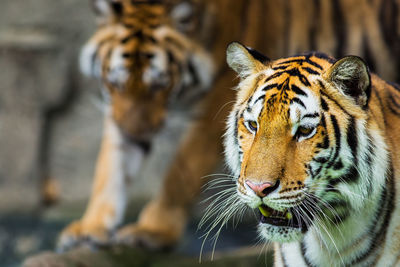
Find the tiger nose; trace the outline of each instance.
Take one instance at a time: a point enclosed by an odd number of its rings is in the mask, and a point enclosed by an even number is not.
[[[266,196],[270,193],[274,191],[279,185],[279,181],[278,179],[274,185],[272,182],[257,183],[250,180],[246,180],[246,184],[256,193],[256,195],[262,198]]]

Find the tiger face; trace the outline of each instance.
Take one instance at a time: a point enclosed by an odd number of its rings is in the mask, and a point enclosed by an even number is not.
[[[103,0],[92,0],[99,22],[99,27],[97,31],[84,47],[80,57],[81,68],[85,74],[100,78],[104,87],[109,100],[111,116],[124,134],[133,141],[146,142],[159,130],[163,123],[169,108],[174,104],[174,100],[193,98],[207,90],[210,86],[213,78],[213,62],[209,53],[186,35],[193,27],[191,18],[194,7],[187,1],[170,1],[166,3],[159,1]]]
[[[356,214],[358,209],[364,205],[369,194],[374,194],[384,182],[376,173],[369,175],[362,170],[377,172],[387,169],[384,162],[387,158],[384,142],[378,129],[372,120],[368,120],[368,102],[371,88],[369,71],[363,61],[359,57],[349,56],[337,61],[323,54],[312,53],[271,61],[257,52],[233,42],[227,49],[227,60],[230,67],[238,73],[241,79],[235,105],[228,119],[225,140],[225,153],[227,163],[237,180],[237,193],[242,201],[250,207],[260,209],[259,233],[267,240],[285,242],[300,240],[310,228],[321,228],[319,232],[324,233],[336,228],[351,212]],[[373,155],[383,161],[372,164],[365,159]],[[372,140],[380,145],[381,151],[367,144]],[[366,132],[366,124],[373,132]]]

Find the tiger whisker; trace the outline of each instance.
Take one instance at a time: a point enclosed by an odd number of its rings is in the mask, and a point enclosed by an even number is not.
[[[231,218],[233,222],[233,226],[236,226],[242,217],[247,207],[238,201],[238,195],[234,193],[236,192],[236,187],[231,187],[217,193],[217,197],[214,195],[207,199],[214,198],[212,202],[206,210],[204,215],[200,221],[198,227],[198,229],[202,228],[207,222],[213,222],[207,226],[205,234],[200,237],[204,239],[203,240],[200,251],[200,255],[199,260],[201,263],[202,254],[206,240],[208,239],[213,230],[217,228],[215,234],[209,239],[213,241],[213,247],[211,257],[213,259],[217,241],[221,231],[224,225],[226,225]]]
[[[229,178],[236,178],[235,176],[224,173],[216,173],[212,174],[206,175],[200,178],[203,179],[212,177],[219,176]]]
[[[316,216],[316,220],[317,226],[321,226],[322,228],[325,232],[329,238],[332,242],[338,254],[343,265],[344,265],[344,262],[337,246],[336,243],[323,222],[317,217]],[[327,247],[328,248],[327,244],[325,242],[325,244]],[[307,217],[309,216],[305,213],[305,214]],[[324,238],[321,239],[325,240]],[[319,229],[321,228],[319,227],[318,227]]]
[[[326,248],[328,248],[328,246],[320,231],[318,231],[319,227],[317,226],[321,225],[321,222],[318,221],[318,218],[317,218],[314,220],[312,220],[302,208],[303,207],[298,206],[298,208],[303,212],[298,214],[300,214],[300,215],[306,223],[307,227],[310,227],[314,225],[316,226],[316,233],[319,235],[320,239],[320,245],[322,246],[321,240],[323,242]]]
[[[327,202],[324,200],[314,195],[312,195],[308,193],[306,193],[309,197],[308,196],[306,203],[305,201],[305,205],[307,205],[312,208],[310,209],[313,210],[318,209],[320,213],[324,216],[324,218],[331,222],[334,226],[335,224],[335,223],[324,211],[318,204],[314,199],[315,198],[331,212],[334,217],[335,218],[340,220],[340,224],[341,223],[343,222],[341,218],[334,208]],[[340,228],[336,228],[339,232],[339,233],[343,240],[345,239],[345,238]],[[313,216],[317,216],[316,214]]]

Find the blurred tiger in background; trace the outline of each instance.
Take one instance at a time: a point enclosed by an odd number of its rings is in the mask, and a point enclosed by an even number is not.
[[[203,183],[202,177],[210,173],[219,161],[223,149],[220,141],[229,107],[220,108],[233,99],[234,93],[232,89],[234,76],[225,64],[225,49],[230,40],[237,40],[264,51],[273,57],[304,50],[316,49],[336,55],[344,53],[366,54],[377,70],[388,78],[398,75],[395,57],[398,53],[398,3],[394,1],[331,1],[213,0],[91,0],[99,22],[98,30],[84,47],[81,56],[81,67],[84,73],[101,79],[105,89],[108,108],[105,113],[104,134],[95,172],[93,191],[86,211],[81,219],[70,224],[61,234],[58,244],[60,251],[82,243],[107,244],[112,236],[119,243],[159,249],[174,245],[182,235],[191,205],[198,194]],[[198,102],[195,108],[199,114],[190,126],[165,177],[160,193],[142,211],[137,222],[114,232],[122,222],[126,204],[125,190],[127,178],[135,176],[151,145],[152,138],[161,128],[171,107],[189,100]]]
[[[169,246],[177,242],[184,229],[189,208],[201,188],[201,177],[211,172],[219,161],[223,149],[220,140],[228,108],[220,108],[232,98],[231,82],[234,78],[224,62],[224,50],[232,37],[245,41],[256,47],[267,46],[267,41],[262,34],[267,25],[261,18],[266,7],[264,1],[199,1],[118,1],[94,0],[93,5],[99,20],[99,29],[81,51],[81,68],[87,74],[100,78],[106,88],[108,107],[105,113],[104,135],[98,159],[93,190],[86,212],[81,219],[69,225],[63,232],[59,240],[59,248],[63,250],[82,242],[107,243],[112,233],[122,222],[126,204],[125,190],[127,178],[135,176],[150,147],[152,138],[162,127],[168,110],[178,103],[196,100],[200,101],[196,118],[178,149],[176,157],[171,166],[158,196],[144,208],[137,223],[121,229],[115,236],[117,242],[134,245],[139,243],[144,246],[155,249]]]

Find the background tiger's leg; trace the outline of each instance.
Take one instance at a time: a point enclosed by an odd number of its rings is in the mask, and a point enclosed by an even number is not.
[[[54,177],[46,176],[44,177],[42,177],[42,179],[40,189],[41,201],[42,205],[46,206],[50,206],[54,204],[59,201],[60,195],[59,183]]]
[[[231,88],[232,74],[227,74],[220,77],[203,103],[201,116],[190,128],[180,147],[163,183],[159,196],[146,205],[142,211],[136,224],[129,225],[121,229],[116,236],[116,241],[128,245],[138,245],[153,249],[163,249],[174,245],[180,238],[185,228],[188,210],[198,195],[206,179],[201,178],[211,173],[221,158],[222,148],[222,135],[226,119],[230,106],[225,104],[230,102],[233,98],[234,92]]]
[[[116,228],[121,222],[124,215],[126,204],[126,194],[125,189],[127,180],[126,173],[124,169],[127,160],[131,161],[131,165],[136,165],[138,170],[143,158],[143,153],[142,149],[126,142],[124,140],[115,124],[111,118],[107,116],[105,121],[104,134],[98,159],[95,174],[95,179],[90,200],[85,213],[81,219],[70,224],[61,234],[58,244],[58,249],[61,251],[65,250],[82,242],[88,242],[96,244],[106,244],[109,240],[110,232]]]

